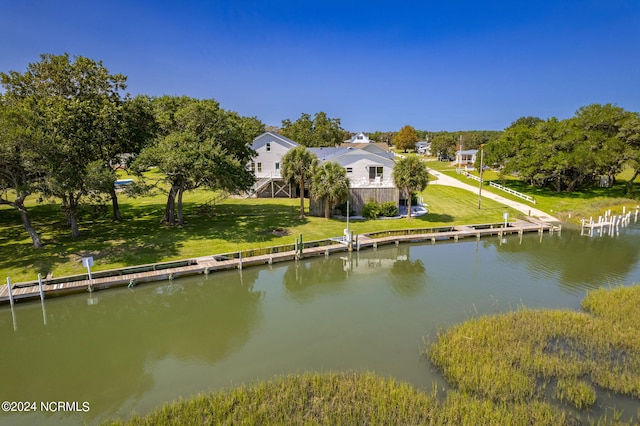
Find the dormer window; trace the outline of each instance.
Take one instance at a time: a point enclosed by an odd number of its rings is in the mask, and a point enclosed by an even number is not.
[[[266,152],[270,152],[271,150],[271,143],[269,142],[267,143],[266,144]]]

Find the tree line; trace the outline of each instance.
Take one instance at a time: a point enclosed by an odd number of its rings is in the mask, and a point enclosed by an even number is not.
[[[24,72],[0,72],[0,82],[4,90],[0,97],[0,202],[17,210],[35,248],[43,247],[42,239],[30,220],[25,201],[30,195],[38,194],[41,200],[58,199],[73,237],[79,236],[82,203],[100,204],[110,200],[113,220],[122,220],[115,184],[119,166],[139,175],[154,166],[161,172],[160,179],[168,189],[162,221],[167,224],[183,224],[182,200],[185,193],[201,187],[232,192],[248,190],[256,180],[247,165],[255,155],[250,142],[265,130],[265,125],[255,117],[246,117],[224,109],[213,99],[200,100],[184,96],[132,97],[126,92],[126,76],[110,72],[102,62],[79,56],[42,54],[39,62],[29,64]],[[310,168],[304,153],[303,165],[299,166],[294,156],[283,162],[283,170],[290,179],[300,185],[313,183],[312,196],[326,202],[325,212],[347,196],[348,184],[344,170],[332,163]],[[340,126],[340,120],[320,111],[313,116],[304,113],[295,121],[284,119],[279,132],[305,146],[336,146],[351,135]],[[143,194],[158,183],[139,181],[127,187],[129,195]],[[296,171],[296,166],[309,168]],[[301,216],[305,212],[301,203]]]
[[[214,100],[200,100],[187,97],[164,96],[155,98],[144,96],[132,97],[126,93],[126,76],[111,73],[101,62],[78,56],[43,54],[37,63],[29,64],[25,72],[0,73],[0,81],[5,91],[0,96],[0,203],[17,209],[35,248],[43,246],[41,237],[31,223],[25,203],[27,196],[38,193],[42,199],[59,199],[73,237],[79,236],[80,203],[111,200],[114,221],[121,218],[115,186],[117,167],[126,163],[132,171],[139,173],[151,167],[158,167],[170,189],[163,219],[167,224],[182,223],[182,197],[185,192],[203,186],[231,191],[245,189],[253,184],[253,174],[245,167],[254,154],[250,147],[252,139],[264,131],[264,124],[254,117],[243,117],[234,112],[225,110]]]
[[[515,175],[532,185],[538,187],[549,187],[558,192],[570,192],[594,186],[612,186],[615,182],[616,176],[626,167],[630,167],[635,171],[632,177],[627,183],[627,192],[631,197],[634,181],[640,173],[640,114],[609,104],[593,104],[579,108],[573,117],[562,120],[555,118],[544,120],[537,117],[522,117],[513,122],[499,138],[487,144],[484,148],[485,163],[500,168],[502,173]]]

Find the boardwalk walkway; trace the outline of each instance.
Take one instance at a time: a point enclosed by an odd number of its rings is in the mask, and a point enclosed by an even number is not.
[[[120,273],[116,270],[112,276],[104,276],[92,279],[80,279],[48,285],[47,280],[43,280],[43,290],[45,297],[79,292],[100,290],[112,287],[133,286],[143,282],[164,281],[184,276],[209,273],[222,270],[239,269],[249,266],[271,264],[277,262],[297,260],[300,256],[295,250],[243,258],[227,259],[220,255],[206,256],[181,262],[187,265],[170,268],[129,273]],[[491,235],[503,235],[516,233],[521,235],[525,232],[553,232],[555,227],[543,221],[519,221],[510,223],[508,227],[498,224],[464,226],[444,228],[434,230],[416,229],[387,231],[357,236],[357,241],[352,245],[355,250],[389,244],[398,244],[402,242],[417,242],[449,240],[459,241],[459,239],[473,237],[478,238]],[[12,284],[12,295],[15,300],[36,299],[40,298],[39,284],[31,282]],[[334,252],[351,250],[344,243],[304,248],[302,257],[328,255]],[[8,285],[1,285],[0,290],[0,304],[10,302]]]

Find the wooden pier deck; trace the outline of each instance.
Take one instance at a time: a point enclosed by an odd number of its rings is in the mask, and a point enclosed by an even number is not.
[[[56,296],[73,293],[102,290],[112,287],[132,286],[140,283],[169,280],[189,275],[206,274],[221,270],[240,269],[250,266],[270,264],[278,262],[297,260],[299,256],[295,250],[243,258],[221,259],[221,255],[206,256],[181,262],[187,265],[161,269],[119,274],[108,276],[95,277],[91,280],[81,279],[49,284],[49,280],[43,280],[43,289],[44,297]],[[517,233],[521,235],[525,232],[554,232],[554,226],[543,222],[536,223],[520,221],[503,228],[499,224],[479,226],[458,226],[446,231],[420,233],[420,230],[402,230],[379,232],[370,234],[358,235],[352,250],[375,247],[386,244],[398,244],[402,242],[418,242],[450,240],[457,241],[464,238],[481,238],[485,236],[496,235],[500,236]],[[39,285],[33,282],[12,284],[12,295],[15,301],[41,298]],[[346,243],[304,248],[302,257],[328,255],[335,252],[350,250]],[[0,304],[5,304],[10,302],[8,285],[0,285]],[[101,275],[109,271],[100,271]],[[129,270],[137,268],[126,268]],[[390,234],[385,236],[385,232]]]

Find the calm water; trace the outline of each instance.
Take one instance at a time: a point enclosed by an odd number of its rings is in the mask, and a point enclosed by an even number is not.
[[[39,412],[43,401],[77,402],[79,412],[0,414],[1,424],[67,423],[78,424],[146,412],[166,401],[292,372],[335,370],[366,370],[407,381],[431,391],[433,382],[444,383],[419,351],[436,332],[479,313],[507,311],[521,306],[578,309],[587,289],[640,282],[640,224],[615,237],[584,237],[565,229],[561,236],[536,234],[446,243],[393,246],[290,263],[232,271],[168,282],[46,300],[44,311],[40,303],[18,303],[13,314],[8,307],[0,308],[1,401],[35,401]],[[90,406],[87,412],[82,411],[84,401]]]

